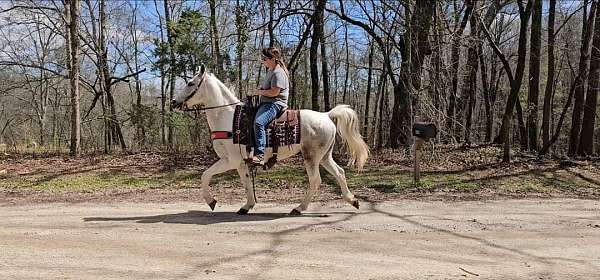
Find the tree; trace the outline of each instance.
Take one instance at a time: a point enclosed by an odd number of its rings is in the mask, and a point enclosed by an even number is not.
[[[68,40],[68,57],[71,100],[71,126],[70,149],[71,156],[78,156],[80,152],[81,126],[81,121],[79,105],[80,101],[79,84],[79,35],[79,28],[80,0],[67,0],[67,5],[65,8],[66,14],[66,18],[68,21],[68,29],[66,32]]]
[[[474,11],[470,19],[470,39],[468,51],[467,68],[467,74],[465,77],[463,96],[468,97],[467,111],[465,117],[465,130],[464,141],[466,145],[470,145],[471,143],[472,115],[476,101],[477,79],[477,71],[479,66],[478,51],[479,51],[478,44],[478,17],[476,12]],[[476,4],[472,4],[472,8],[476,10]]]
[[[590,20],[590,25],[584,23],[589,22],[589,18],[594,18],[596,2],[592,0],[592,7],[590,10],[590,15],[586,17],[588,0],[584,0],[584,11],[582,29],[582,43],[580,51],[579,70],[580,75],[576,81],[574,100],[574,105],[573,109],[568,154],[573,155],[577,154],[580,137],[581,125],[583,110],[585,99],[585,87],[588,79],[591,37],[588,30],[594,31],[594,21]]]
[[[320,46],[321,54],[321,63],[322,61],[321,67],[323,86],[323,90],[324,110],[328,112],[331,108],[330,100],[329,75],[329,68],[328,63],[327,52],[326,37],[324,33],[324,23],[325,23],[324,16],[324,12],[325,4],[326,0],[320,0],[323,2],[320,7],[323,11],[319,14],[322,17],[320,21],[323,23],[323,26],[321,26]]]
[[[222,80],[226,78],[225,73],[223,66],[223,58],[220,49],[220,42],[219,33],[217,28],[216,15],[216,0],[209,0],[210,10],[210,25],[212,46],[213,56],[216,60],[216,68],[217,76]]]
[[[600,5],[596,4],[595,25],[593,36],[593,44],[591,53],[590,72],[588,82],[588,88],[585,100],[584,112],[582,126],[580,136],[580,141],[578,149],[578,155],[585,156],[594,154],[594,129],[596,118],[597,103],[598,93],[600,89],[600,10]]]
[[[530,53],[529,76],[528,106],[527,110],[528,114],[527,122],[528,136],[528,150],[535,151],[538,149],[537,143],[538,139],[538,114],[539,92],[541,57],[541,38],[542,16],[542,0],[531,0],[534,1],[532,12],[532,15]]]
[[[503,162],[510,162],[510,141],[509,137],[510,133],[510,123],[512,118],[512,114],[515,107],[518,109],[519,98],[519,94],[522,82],[524,72],[525,64],[527,40],[527,29],[532,7],[532,0],[528,1],[526,6],[523,6],[522,0],[517,1],[519,11],[520,25],[517,64],[514,75],[507,59],[497,46],[486,28],[483,29],[493,50],[502,62],[504,68],[509,80],[510,88],[510,93],[508,97],[507,103],[503,117],[500,132],[495,142],[504,142],[504,149]],[[520,135],[524,138],[524,133]]]
[[[556,0],[550,0],[549,7],[548,28],[547,32],[548,42],[548,47],[547,78],[544,97],[542,127],[542,138],[543,146],[547,145],[550,139],[550,123],[552,104],[552,98],[554,90],[555,76],[555,56],[554,51],[556,34],[554,30],[555,26],[556,8]]]
[[[326,0],[315,0],[315,10],[311,19],[313,27],[313,33],[311,38],[310,55],[311,90],[312,93],[311,98],[312,110],[316,111],[320,111],[319,96],[319,90],[320,86],[319,82],[318,67],[317,63],[318,59],[318,50],[319,44],[323,35],[323,25],[325,4]],[[324,46],[321,46],[322,51]]]
[[[457,102],[458,84],[458,75],[460,64],[460,46],[462,39],[462,35],[466,27],[474,7],[474,0],[465,0],[465,4],[466,8],[463,16],[457,29],[454,31],[451,49],[451,76],[452,74],[451,90],[449,96],[447,114],[447,128],[451,133],[455,131],[456,125]],[[460,14],[456,13],[455,17],[457,22],[458,21]]]
[[[172,32],[172,23],[171,12],[168,4],[168,0],[164,0],[164,9],[165,17],[167,28],[166,28],[168,48],[169,60],[169,64],[170,66],[168,74],[169,74],[169,100],[173,100],[174,94],[176,73],[174,68],[176,63],[174,49],[174,38]],[[173,148],[173,136],[174,130],[173,126],[171,122],[169,122],[168,127],[168,132],[167,143],[170,148]],[[169,108],[170,113],[174,112],[173,109],[170,105]]]
[[[240,98],[242,97],[244,92],[242,84],[243,80],[242,78],[243,62],[242,58],[245,50],[245,46],[248,40],[248,13],[246,10],[247,4],[241,5],[240,0],[236,0],[235,15],[235,23],[237,34],[236,56],[237,66],[237,81],[238,93]]]
[[[584,18],[586,18],[585,27],[582,28],[582,44],[581,49],[583,50],[580,54],[580,63],[577,75],[572,83],[566,103],[561,114],[554,134],[547,144],[544,145],[538,154],[538,158],[544,156],[550,148],[557,140],[559,138],[561,129],[568,109],[571,105],[572,101],[577,93],[578,88],[582,87],[584,76],[587,76],[587,72],[588,70],[585,64],[590,59],[585,57],[590,54],[584,50],[588,50],[591,43],[592,34],[594,30],[595,23],[596,3],[592,2],[591,13],[589,17],[586,16],[585,5],[584,6]],[[569,150],[572,148],[569,144]]]

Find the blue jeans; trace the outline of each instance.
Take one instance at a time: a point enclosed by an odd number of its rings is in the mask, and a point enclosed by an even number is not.
[[[255,119],[255,125],[254,129],[256,144],[256,149],[254,153],[257,156],[261,157],[264,155],[266,143],[266,128],[270,122],[271,122],[276,118],[277,114],[281,111],[282,107],[279,105],[272,103],[263,103],[259,105],[259,107]]]

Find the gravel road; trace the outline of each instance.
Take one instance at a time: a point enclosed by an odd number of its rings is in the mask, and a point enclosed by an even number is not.
[[[234,213],[241,204],[218,205],[213,213],[205,204],[187,202],[167,203],[92,203],[0,205],[0,279],[600,279],[600,202],[593,200],[563,199],[521,199],[507,200],[450,202],[403,200],[373,203],[363,202],[361,210],[357,211],[339,201],[313,204],[303,216],[293,217],[285,215],[296,205],[260,204],[247,216],[239,216]]]

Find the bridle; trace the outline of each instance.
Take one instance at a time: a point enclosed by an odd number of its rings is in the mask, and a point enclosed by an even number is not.
[[[187,112],[190,111],[204,111],[206,110],[219,108],[226,107],[241,103],[243,102],[239,101],[234,103],[224,105],[208,107],[191,109],[182,110]],[[190,99],[197,93],[205,78],[204,79],[204,74],[203,72],[202,78],[194,90],[191,94],[187,96],[181,104],[184,104]]]
[[[193,97],[198,91],[204,80],[204,72],[202,75],[202,78],[192,93],[188,95],[182,103],[183,104]]]

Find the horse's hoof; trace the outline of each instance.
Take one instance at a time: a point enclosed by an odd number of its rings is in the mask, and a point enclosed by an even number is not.
[[[212,202],[208,203],[208,204],[212,211],[214,211],[217,201],[213,199]]]
[[[248,211],[250,211],[243,208],[240,208],[237,213],[239,215],[244,215],[248,214]]]
[[[301,214],[301,212],[295,209],[294,209],[288,214],[291,216],[300,216]]]
[[[352,206],[356,208],[356,209],[360,209],[358,208],[360,207],[359,200],[354,200],[356,201],[352,202]]]

